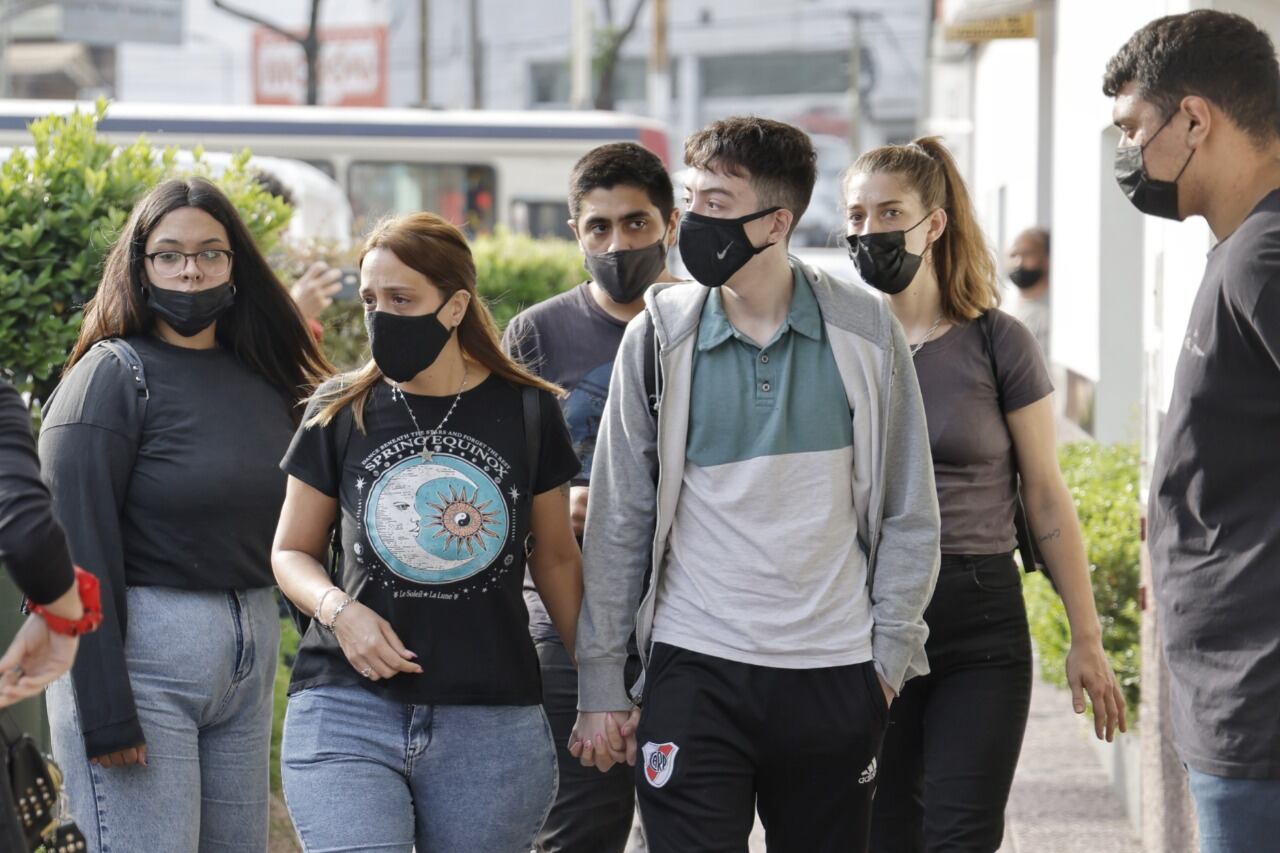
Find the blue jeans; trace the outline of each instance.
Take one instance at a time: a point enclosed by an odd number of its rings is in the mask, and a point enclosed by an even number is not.
[[[1275,849],[1280,833],[1280,779],[1252,779],[1220,777],[1189,769],[1189,786],[1197,811],[1201,853],[1249,853]]]
[[[48,688],[47,700],[54,755],[64,772],[72,812],[92,850],[101,853],[134,853],[142,850],[263,852],[268,838],[269,766],[273,689],[281,633],[273,588],[232,592],[194,591],[157,587],[133,587],[127,591],[129,624],[124,653],[147,750],[147,764],[105,769],[87,762],[71,678],[64,676]]]
[[[427,853],[482,851],[489,853],[528,853],[554,799],[557,781],[555,752],[550,728],[541,706],[498,706],[404,705],[358,685],[325,685],[302,690],[289,699],[281,757],[282,780],[289,811],[307,853],[350,851],[393,851]]]

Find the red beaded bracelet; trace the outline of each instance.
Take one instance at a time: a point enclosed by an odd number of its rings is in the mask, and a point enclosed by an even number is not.
[[[45,607],[28,602],[26,608],[28,612],[38,615],[44,619],[50,631],[62,635],[74,637],[93,631],[99,627],[103,617],[100,596],[99,582],[95,575],[79,567],[75,567],[75,578],[80,600],[85,613],[77,620],[72,620],[52,614]]]

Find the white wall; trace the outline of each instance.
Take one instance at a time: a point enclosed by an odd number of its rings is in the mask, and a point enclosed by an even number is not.
[[[1022,230],[1038,224],[1037,207],[1039,46],[1035,39],[996,40],[980,48],[974,73],[974,126],[970,186],[982,226],[994,250],[1002,257],[1010,239]]]

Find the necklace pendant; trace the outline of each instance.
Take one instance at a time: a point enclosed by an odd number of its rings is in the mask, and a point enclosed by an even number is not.
[[[423,450],[421,452],[421,458],[426,462],[431,462],[433,459],[433,453],[428,449],[424,446]]]

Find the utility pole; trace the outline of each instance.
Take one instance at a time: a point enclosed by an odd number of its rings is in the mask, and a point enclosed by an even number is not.
[[[430,106],[429,89],[429,23],[430,5],[429,0],[419,0],[419,43],[420,47],[419,90],[419,106],[426,109]]]
[[[666,124],[670,124],[671,102],[671,81],[667,34],[667,0],[653,0],[653,13],[652,40],[649,61],[648,95],[650,115]]]
[[[850,11],[851,30],[849,66],[849,141],[852,158],[856,159],[861,154],[861,81],[860,77],[862,57],[861,24],[864,12]]]
[[[589,109],[593,104],[592,82],[592,45],[593,37],[590,8],[587,0],[572,0],[570,91],[569,98],[572,109]]]
[[[473,109],[482,109],[484,105],[483,88],[484,83],[483,74],[483,54],[480,36],[480,27],[479,0],[468,0],[470,47],[472,101],[471,105]]]

